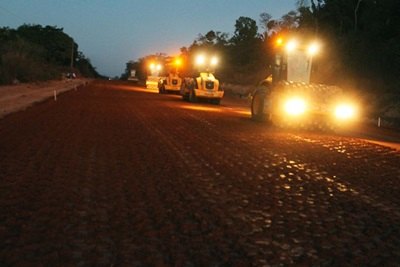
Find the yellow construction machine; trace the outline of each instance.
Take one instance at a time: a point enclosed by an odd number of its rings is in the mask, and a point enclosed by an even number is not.
[[[344,126],[351,125],[357,118],[359,114],[359,106],[355,99],[339,87],[323,84],[311,83],[310,79],[313,61],[317,55],[321,50],[321,44],[314,40],[309,42],[295,38],[290,38],[286,41],[280,36],[275,42],[275,47],[276,51],[271,71],[271,75],[260,83],[254,90],[251,95],[252,99],[251,104],[251,118],[257,121],[267,121],[275,125],[308,128],[333,129]]]
[[[159,80],[163,78],[164,77],[160,76],[163,68],[162,64],[158,62],[150,62],[149,67],[149,75],[147,76],[146,83],[146,88],[149,89],[157,89],[158,87]]]
[[[214,76],[213,72],[215,68],[218,64],[218,59],[216,56],[208,57],[204,54],[198,54],[195,60],[195,65],[198,70],[198,74],[194,77],[187,77],[183,79],[182,85],[180,89],[180,93],[183,99],[192,102],[196,102],[200,99],[205,99],[209,100],[214,104],[219,104],[224,95],[224,92],[220,85],[219,80]]]
[[[169,59],[166,64],[167,73],[166,77],[164,77],[158,81],[158,89],[160,94],[171,92],[175,93],[179,93],[182,82],[182,78],[180,77],[179,72],[180,69],[182,64],[182,60],[178,57],[173,59]]]

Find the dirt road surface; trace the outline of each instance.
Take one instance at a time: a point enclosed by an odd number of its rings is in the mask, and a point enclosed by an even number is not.
[[[399,266],[400,259],[400,151],[349,136],[282,130],[251,121],[247,110],[225,100],[218,106],[202,103],[186,103],[177,95],[160,95],[152,91],[117,83],[96,82],[60,95],[56,101],[48,100],[22,111],[8,115],[0,120],[0,266],[371,266]]]

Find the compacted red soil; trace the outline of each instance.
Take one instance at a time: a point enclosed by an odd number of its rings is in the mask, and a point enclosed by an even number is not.
[[[327,134],[285,131],[250,121],[246,112],[223,102],[220,107],[204,103],[188,103],[174,95],[161,95],[125,84],[96,82],[63,94],[55,101],[51,99],[23,111],[9,115],[0,120],[0,266],[296,266],[395,266],[400,264],[400,165],[399,151],[353,138]]]

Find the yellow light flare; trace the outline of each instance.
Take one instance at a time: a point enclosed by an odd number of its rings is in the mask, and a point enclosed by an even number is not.
[[[182,64],[182,60],[179,58],[178,57],[175,61],[175,65],[177,66],[181,66]]]
[[[251,114],[251,112],[245,109],[238,108],[234,108],[216,107],[198,106],[186,105],[182,105],[181,108],[185,109],[198,111],[215,112],[231,112],[236,113],[242,115],[250,116]]]
[[[320,44],[319,44],[315,42],[309,45],[307,49],[307,53],[311,56],[313,56],[319,53],[320,49]]]
[[[182,108],[192,110],[200,111],[215,112],[221,112],[221,109],[219,108],[210,107],[202,106],[183,105]]]
[[[204,65],[205,61],[205,56],[203,55],[199,55],[197,56],[195,61],[196,65]]]
[[[356,109],[353,105],[349,104],[341,104],[335,107],[335,117],[340,120],[347,120],[354,119],[356,116]]]
[[[215,56],[212,57],[210,62],[212,66],[216,66],[218,63],[218,58]]]
[[[296,48],[297,50],[298,45],[298,41],[294,39],[292,40],[291,40],[287,43],[286,47],[286,51],[289,53],[295,50]]]
[[[282,46],[284,41],[283,42],[283,38],[281,37],[279,37],[276,41],[276,45],[278,46]]]
[[[287,114],[293,116],[298,116],[304,114],[306,110],[306,103],[303,99],[299,98],[292,98],[288,100],[287,100],[284,105],[284,109]]]
[[[160,71],[162,68],[162,64],[158,63],[155,63],[153,62],[149,64],[149,66],[150,70],[154,71],[155,70]]]
[[[251,116],[251,111],[239,110],[233,110],[232,112],[243,115],[250,116]]]

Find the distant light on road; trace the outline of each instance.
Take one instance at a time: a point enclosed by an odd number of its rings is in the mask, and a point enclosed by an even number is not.
[[[219,108],[210,107],[204,106],[197,106],[187,105],[183,105],[182,108],[192,110],[202,111],[213,112],[220,112],[223,111]]]

